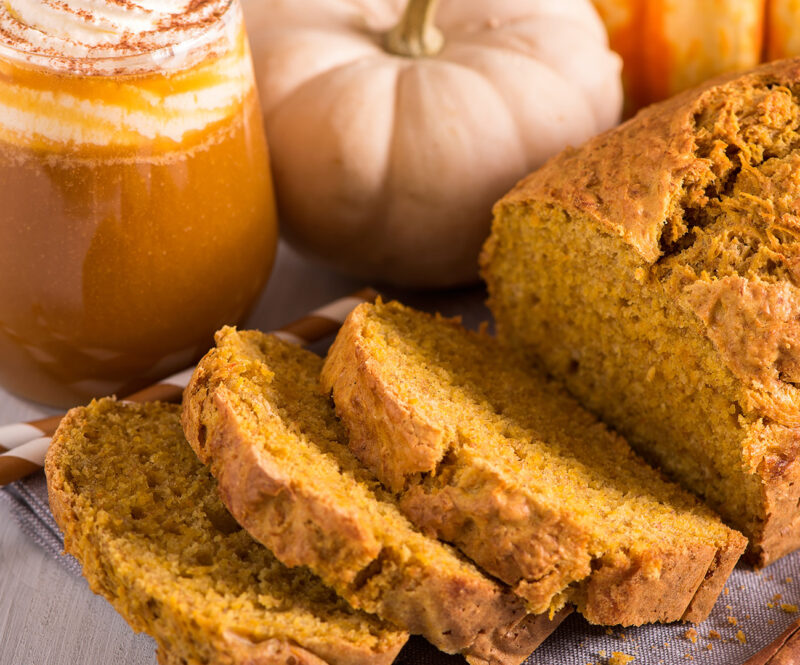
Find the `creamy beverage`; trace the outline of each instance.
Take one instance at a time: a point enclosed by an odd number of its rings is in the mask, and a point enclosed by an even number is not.
[[[185,366],[206,349],[216,328],[243,318],[269,275],[276,239],[275,213],[267,155],[249,51],[238,2],[215,0],[7,0],[0,7],[0,383],[25,397],[66,406],[100,394],[123,394]]]

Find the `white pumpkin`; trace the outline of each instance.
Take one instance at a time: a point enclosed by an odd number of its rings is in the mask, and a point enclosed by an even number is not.
[[[472,282],[477,278],[477,255],[489,229],[492,204],[519,179],[568,144],[577,144],[618,122],[622,100],[619,58],[608,49],[605,31],[589,0],[442,0],[432,26],[436,0],[412,0],[407,9],[403,0],[244,0],[244,4],[272,159],[280,217],[286,237],[299,249],[355,276],[406,286],[444,287]],[[389,50],[412,52],[416,55],[397,55]]]

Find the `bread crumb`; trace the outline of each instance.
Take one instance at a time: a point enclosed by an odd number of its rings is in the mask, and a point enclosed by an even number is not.
[[[689,660],[694,660],[694,656],[688,653],[684,655],[685,658]]]
[[[738,586],[739,590],[744,590],[745,588],[745,586],[743,585]]]
[[[606,656],[606,651],[604,650],[600,650],[598,653],[598,654],[601,658],[605,658]]]
[[[706,650],[710,651],[713,649],[713,645],[710,643],[709,643],[705,645]]]
[[[769,619],[767,623],[770,625],[774,625],[774,623],[775,623],[773,619]]]
[[[780,605],[781,610],[787,613],[796,613],[798,610],[798,606],[794,604],[790,604],[784,603]]]
[[[634,660],[634,656],[622,652],[618,652],[614,651],[611,655],[607,662],[607,665],[626,665]]]
[[[746,638],[744,633],[742,630],[738,630],[736,634],[736,639],[742,644],[746,644]]]
[[[772,602],[767,602],[766,607],[767,605],[767,608],[771,609],[775,607],[775,604]]]
[[[793,578],[791,577],[786,577],[785,580],[786,583],[791,583],[793,582]]]
[[[726,585],[723,590],[724,595],[728,595],[729,593],[729,589]]]
[[[608,635],[613,635],[613,630],[610,628],[606,628],[605,630],[605,634]]]
[[[734,626],[738,625],[738,621],[735,617],[731,616],[727,616],[727,620],[730,625]]]
[[[684,637],[689,640],[693,643],[697,643],[697,631],[693,628],[689,628],[691,629],[686,630],[684,634]]]
[[[713,630],[710,630],[708,635],[709,639],[720,639],[721,635],[718,631],[711,629]]]
[[[782,594],[778,593],[777,593],[773,596],[772,600],[775,602],[776,602],[782,599]]]

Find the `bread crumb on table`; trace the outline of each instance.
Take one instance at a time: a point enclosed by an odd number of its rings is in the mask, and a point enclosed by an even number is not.
[[[708,635],[709,639],[720,639],[721,635],[718,631],[711,629],[713,630],[710,630]]]
[[[745,644],[747,643],[745,635],[743,631],[739,630],[736,634],[736,638],[740,643]]]
[[[607,662],[607,665],[626,665],[634,660],[634,656],[622,652],[618,652],[614,651],[611,655]]]
[[[698,636],[697,632],[693,627],[685,631],[684,636],[687,640],[689,640],[693,643],[697,643]]]
[[[738,625],[738,621],[735,617],[731,616],[727,616],[727,620],[730,625],[734,626]]]
[[[798,606],[795,604],[791,604],[783,603],[779,606],[781,610],[787,613],[796,613],[798,610]]]

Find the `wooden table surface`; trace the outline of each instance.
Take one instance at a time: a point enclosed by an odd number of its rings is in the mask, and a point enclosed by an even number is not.
[[[37,546],[18,526],[10,513],[9,504],[0,499],[0,665],[155,665],[154,642],[147,636],[134,634],[124,621],[105,600],[92,594],[83,578],[75,577]],[[363,286],[363,282],[339,276],[311,265],[283,245],[280,249],[272,278],[246,325],[266,330],[273,329],[297,318],[312,309]],[[451,314],[465,312],[470,323],[486,315],[481,304],[483,296],[479,288],[470,290],[419,294],[388,292],[390,296],[401,297],[410,304]],[[0,388],[0,425],[50,415],[53,411],[18,399]]]

